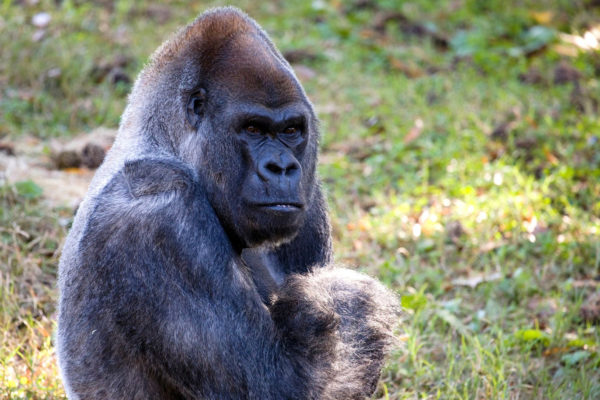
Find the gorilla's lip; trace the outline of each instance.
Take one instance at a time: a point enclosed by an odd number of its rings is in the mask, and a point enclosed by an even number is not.
[[[266,209],[271,211],[288,212],[297,212],[303,209],[304,205],[298,202],[271,202],[267,203],[255,203],[255,207]]]

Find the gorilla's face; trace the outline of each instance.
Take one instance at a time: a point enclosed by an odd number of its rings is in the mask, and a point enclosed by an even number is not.
[[[307,116],[303,107],[296,104],[275,108],[267,108],[260,104],[246,104],[235,111],[233,130],[239,143],[241,171],[243,182],[240,188],[230,188],[239,193],[238,204],[239,214],[234,216],[234,221],[250,240],[250,245],[267,241],[280,241],[292,238],[302,224],[308,200],[302,186],[303,169],[301,164],[309,135],[307,127]]]
[[[312,109],[295,78],[271,50],[251,36],[237,37],[221,55],[222,63],[217,63],[211,72],[212,79],[192,95],[188,104],[188,114],[199,121],[198,133],[208,138],[203,141],[202,163],[199,171],[207,188],[209,199],[233,243],[239,247],[252,247],[264,244],[277,244],[292,240],[302,225],[313,193],[317,134],[311,131],[315,125]],[[228,50],[237,55],[234,62],[229,62]]]

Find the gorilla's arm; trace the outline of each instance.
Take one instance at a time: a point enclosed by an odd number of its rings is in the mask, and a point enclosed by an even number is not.
[[[386,355],[395,341],[393,333],[398,321],[399,305],[398,298],[377,281],[365,275],[348,269],[325,266],[303,274],[293,274],[289,275],[284,286],[276,297],[278,301],[270,308],[276,311],[282,297],[287,296],[291,288],[302,287],[304,296],[308,293],[321,298],[330,298],[336,314],[341,320],[337,330],[338,336],[332,377],[325,391],[326,399],[363,399],[372,395],[376,388],[382,366]]]
[[[275,302],[273,316],[263,304],[247,272],[234,253],[217,218],[191,173],[180,164],[168,161],[138,161],[128,164],[105,189],[90,219],[82,242],[80,274],[63,292],[63,302],[71,305],[62,311],[64,324],[78,324],[80,329],[62,329],[80,337],[67,338],[71,344],[65,368],[77,368],[86,363],[97,363],[98,370],[88,369],[90,375],[70,384],[84,398],[133,398],[141,391],[150,398],[156,395],[147,379],[148,374],[158,381],[187,397],[219,399],[236,398],[284,399],[319,398],[330,377],[338,319],[328,298],[302,293],[303,287],[296,287],[291,295]],[[92,388],[88,382],[103,382]]]
[[[328,299],[340,321],[337,331],[338,337],[332,375],[322,398],[333,399],[364,399],[375,391],[385,356],[394,342],[393,330],[398,321],[399,303],[396,296],[384,288],[381,284],[365,275],[342,268],[331,267],[331,248],[330,227],[326,207],[321,190],[317,187],[315,203],[298,235],[289,243],[271,250],[259,249],[246,249],[243,253],[244,262],[248,265],[264,303],[268,305],[273,315],[288,315],[291,305],[300,298]]]

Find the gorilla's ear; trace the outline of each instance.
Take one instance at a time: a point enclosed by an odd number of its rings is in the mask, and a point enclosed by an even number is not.
[[[194,129],[198,129],[203,116],[204,112],[206,97],[206,89],[201,88],[193,92],[192,92],[188,100],[187,107],[186,111],[187,119],[190,124]]]

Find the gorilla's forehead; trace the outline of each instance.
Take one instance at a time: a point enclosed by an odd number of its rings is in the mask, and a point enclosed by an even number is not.
[[[255,34],[239,34],[229,40],[222,48],[219,55],[216,59],[212,69],[213,77],[220,89],[225,89],[227,96],[237,100],[260,103],[270,107],[276,107],[287,103],[304,100],[304,95],[298,82],[291,72],[283,63],[270,46],[259,36]]]
[[[273,107],[252,101],[248,102],[240,101],[232,101],[227,104],[223,111],[222,116],[225,120],[240,126],[250,120],[257,120],[268,121],[273,124],[278,125],[288,125],[291,123],[301,125],[308,123],[311,117],[310,109],[306,104],[298,102],[283,104]]]

